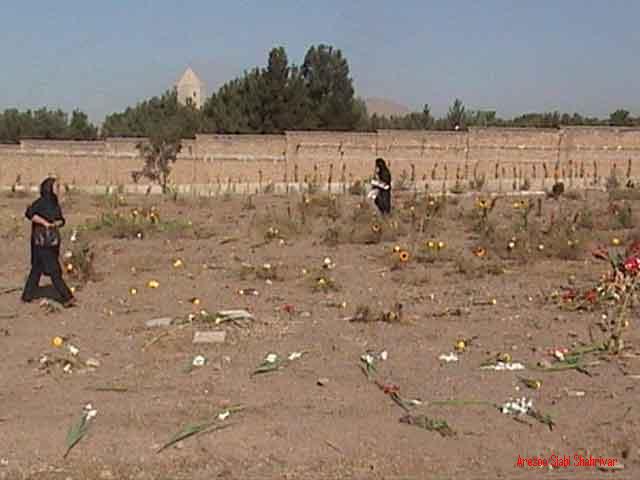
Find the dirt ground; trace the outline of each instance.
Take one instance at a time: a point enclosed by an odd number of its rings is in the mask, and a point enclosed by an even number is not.
[[[29,225],[22,215],[31,198],[0,197],[1,218],[0,377],[0,479],[235,479],[302,478],[409,479],[638,478],[640,465],[638,321],[634,313],[624,335],[625,349],[617,355],[602,353],[588,356],[588,375],[575,369],[547,372],[528,368],[542,361],[555,362],[550,350],[592,345],[603,311],[574,310],[551,294],[596,284],[611,267],[589,253],[598,245],[627,244],[634,238],[633,215],[616,223],[620,213],[603,192],[543,201],[530,212],[527,230],[513,198],[500,198],[486,220],[495,230],[482,233],[476,196],[455,198],[439,203],[420,197],[412,210],[412,193],[396,195],[394,219],[380,223],[359,206],[360,196],[310,197],[308,204],[300,196],[171,200],[151,197],[105,198],[66,194],[62,199],[67,224],[62,252],[73,246],[68,237],[76,228],[78,241],[90,241],[97,277],[86,283],[69,274],[68,283],[77,287],[78,307],[50,313],[37,302],[21,304],[19,290],[28,272]],[[143,224],[143,238],[117,238],[101,215],[119,211],[124,215],[155,205],[163,229]],[[443,400],[477,401],[499,404],[524,396],[556,423],[553,429],[531,417],[514,419],[489,404],[433,404]],[[211,420],[230,406],[244,406],[217,423],[229,427],[187,438],[156,454],[159,448],[186,425]],[[445,420],[454,432],[452,437],[399,421],[407,413],[391,398],[393,390],[403,399],[414,399],[410,414]],[[84,436],[64,459],[68,430],[89,402],[98,411]],[[349,322],[359,306],[390,312],[396,303],[403,305],[400,321]],[[216,325],[202,321],[202,310],[213,313],[225,309],[247,309],[255,321]],[[251,375],[270,352],[285,358],[293,352],[306,352],[276,371]],[[481,369],[481,363],[505,354],[528,367],[518,372]],[[517,467],[518,458],[571,457],[570,467]],[[603,471],[596,466],[574,466],[574,455],[614,458],[619,469]],[[360,367],[362,354],[387,351],[387,360],[376,360],[376,377],[369,380]],[[193,344],[194,331],[226,330],[223,344]],[[438,359],[454,350],[457,340],[469,338],[455,363]],[[178,324],[167,327],[147,328],[146,320],[169,316]],[[42,355],[76,362],[67,374],[63,363],[41,364]],[[396,245],[410,254],[407,262],[396,262]],[[528,388],[520,378],[541,379],[540,389]],[[205,366],[189,368],[196,354],[207,358]],[[240,295],[239,289],[255,288],[259,295]],[[60,348],[51,343],[56,335],[66,340]],[[69,356],[69,344],[80,349],[77,357]],[[622,201],[635,212],[640,201]],[[566,243],[573,238],[580,243],[567,251]],[[84,366],[87,359],[99,361],[92,369]],[[423,209],[432,216],[422,225]],[[323,268],[326,256],[334,268]]]

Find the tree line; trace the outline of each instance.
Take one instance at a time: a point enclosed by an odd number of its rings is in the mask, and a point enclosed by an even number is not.
[[[60,110],[50,110],[45,107],[35,110],[20,111],[16,109],[7,109],[0,113],[0,143],[17,143],[24,138],[53,139],[92,140],[98,138],[98,128],[90,122],[87,115],[79,110],[74,110],[70,115]]]
[[[427,103],[421,111],[398,116],[369,115],[364,101],[356,96],[348,62],[340,49],[321,44],[309,48],[301,64],[290,63],[284,47],[272,48],[264,67],[256,67],[227,82],[208,98],[200,111],[191,105],[180,105],[175,88],[105,117],[100,133],[81,110],[74,110],[70,115],[60,110],[37,109],[22,112],[10,108],[0,114],[0,143],[15,143],[24,138],[89,140],[100,137],[142,137],[189,138],[198,133],[278,133],[288,130],[374,131],[380,129],[438,130],[456,130],[479,126],[556,128],[571,125],[585,125],[640,126],[640,117],[633,117],[628,110],[618,109],[605,119],[585,117],[577,113],[548,112],[523,114],[510,119],[498,118],[495,111],[467,109],[460,99],[454,99],[446,115],[440,118],[434,118]]]

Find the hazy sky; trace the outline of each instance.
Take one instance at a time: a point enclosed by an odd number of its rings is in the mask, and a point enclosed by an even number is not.
[[[350,64],[358,95],[390,98],[417,110],[429,102],[437,115],[443,113],[456,95],[470,108],[491,108],[504,117],[528,111],[559,110],[602,116],[623,106],[638,114],[640,105],[640,2],[629,0],[478,0],[472,1],[384,0],[174,0],[39,0],[5,0],[0,8],[0,59],[0,109],[46,106],[85,110],[94,121],[101,121],[103,116],[170,88],[189,63],[207,84],[208,93],[252,66],[264,66],[271,47],[284,45],[291,61],[300,64],[309,45],[327,43],[342,49]]]

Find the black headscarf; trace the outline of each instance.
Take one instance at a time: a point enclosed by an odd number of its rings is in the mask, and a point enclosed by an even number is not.
[[[383,158],[377,158],[375,162],[376,168],[376,174],[379,180],[384,183],[390,186],[391,184],[391,174]]]
[[[58,198],[54,190],[55,178],[51,177],[47,177],[40,185],[40,197],[32,204],[28,207],[25,215],[30,221],[36,214],[50,222],[61,221],[64,226],[65,221],[59,203]]]

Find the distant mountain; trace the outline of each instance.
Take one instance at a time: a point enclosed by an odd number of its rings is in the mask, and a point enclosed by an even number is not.
[[[377,114],[379,116],[401,116],[410,113],[410,109],[406,106],[393,101],[389,99],[372,97],[364,99],[367,109],[369,115]]]

